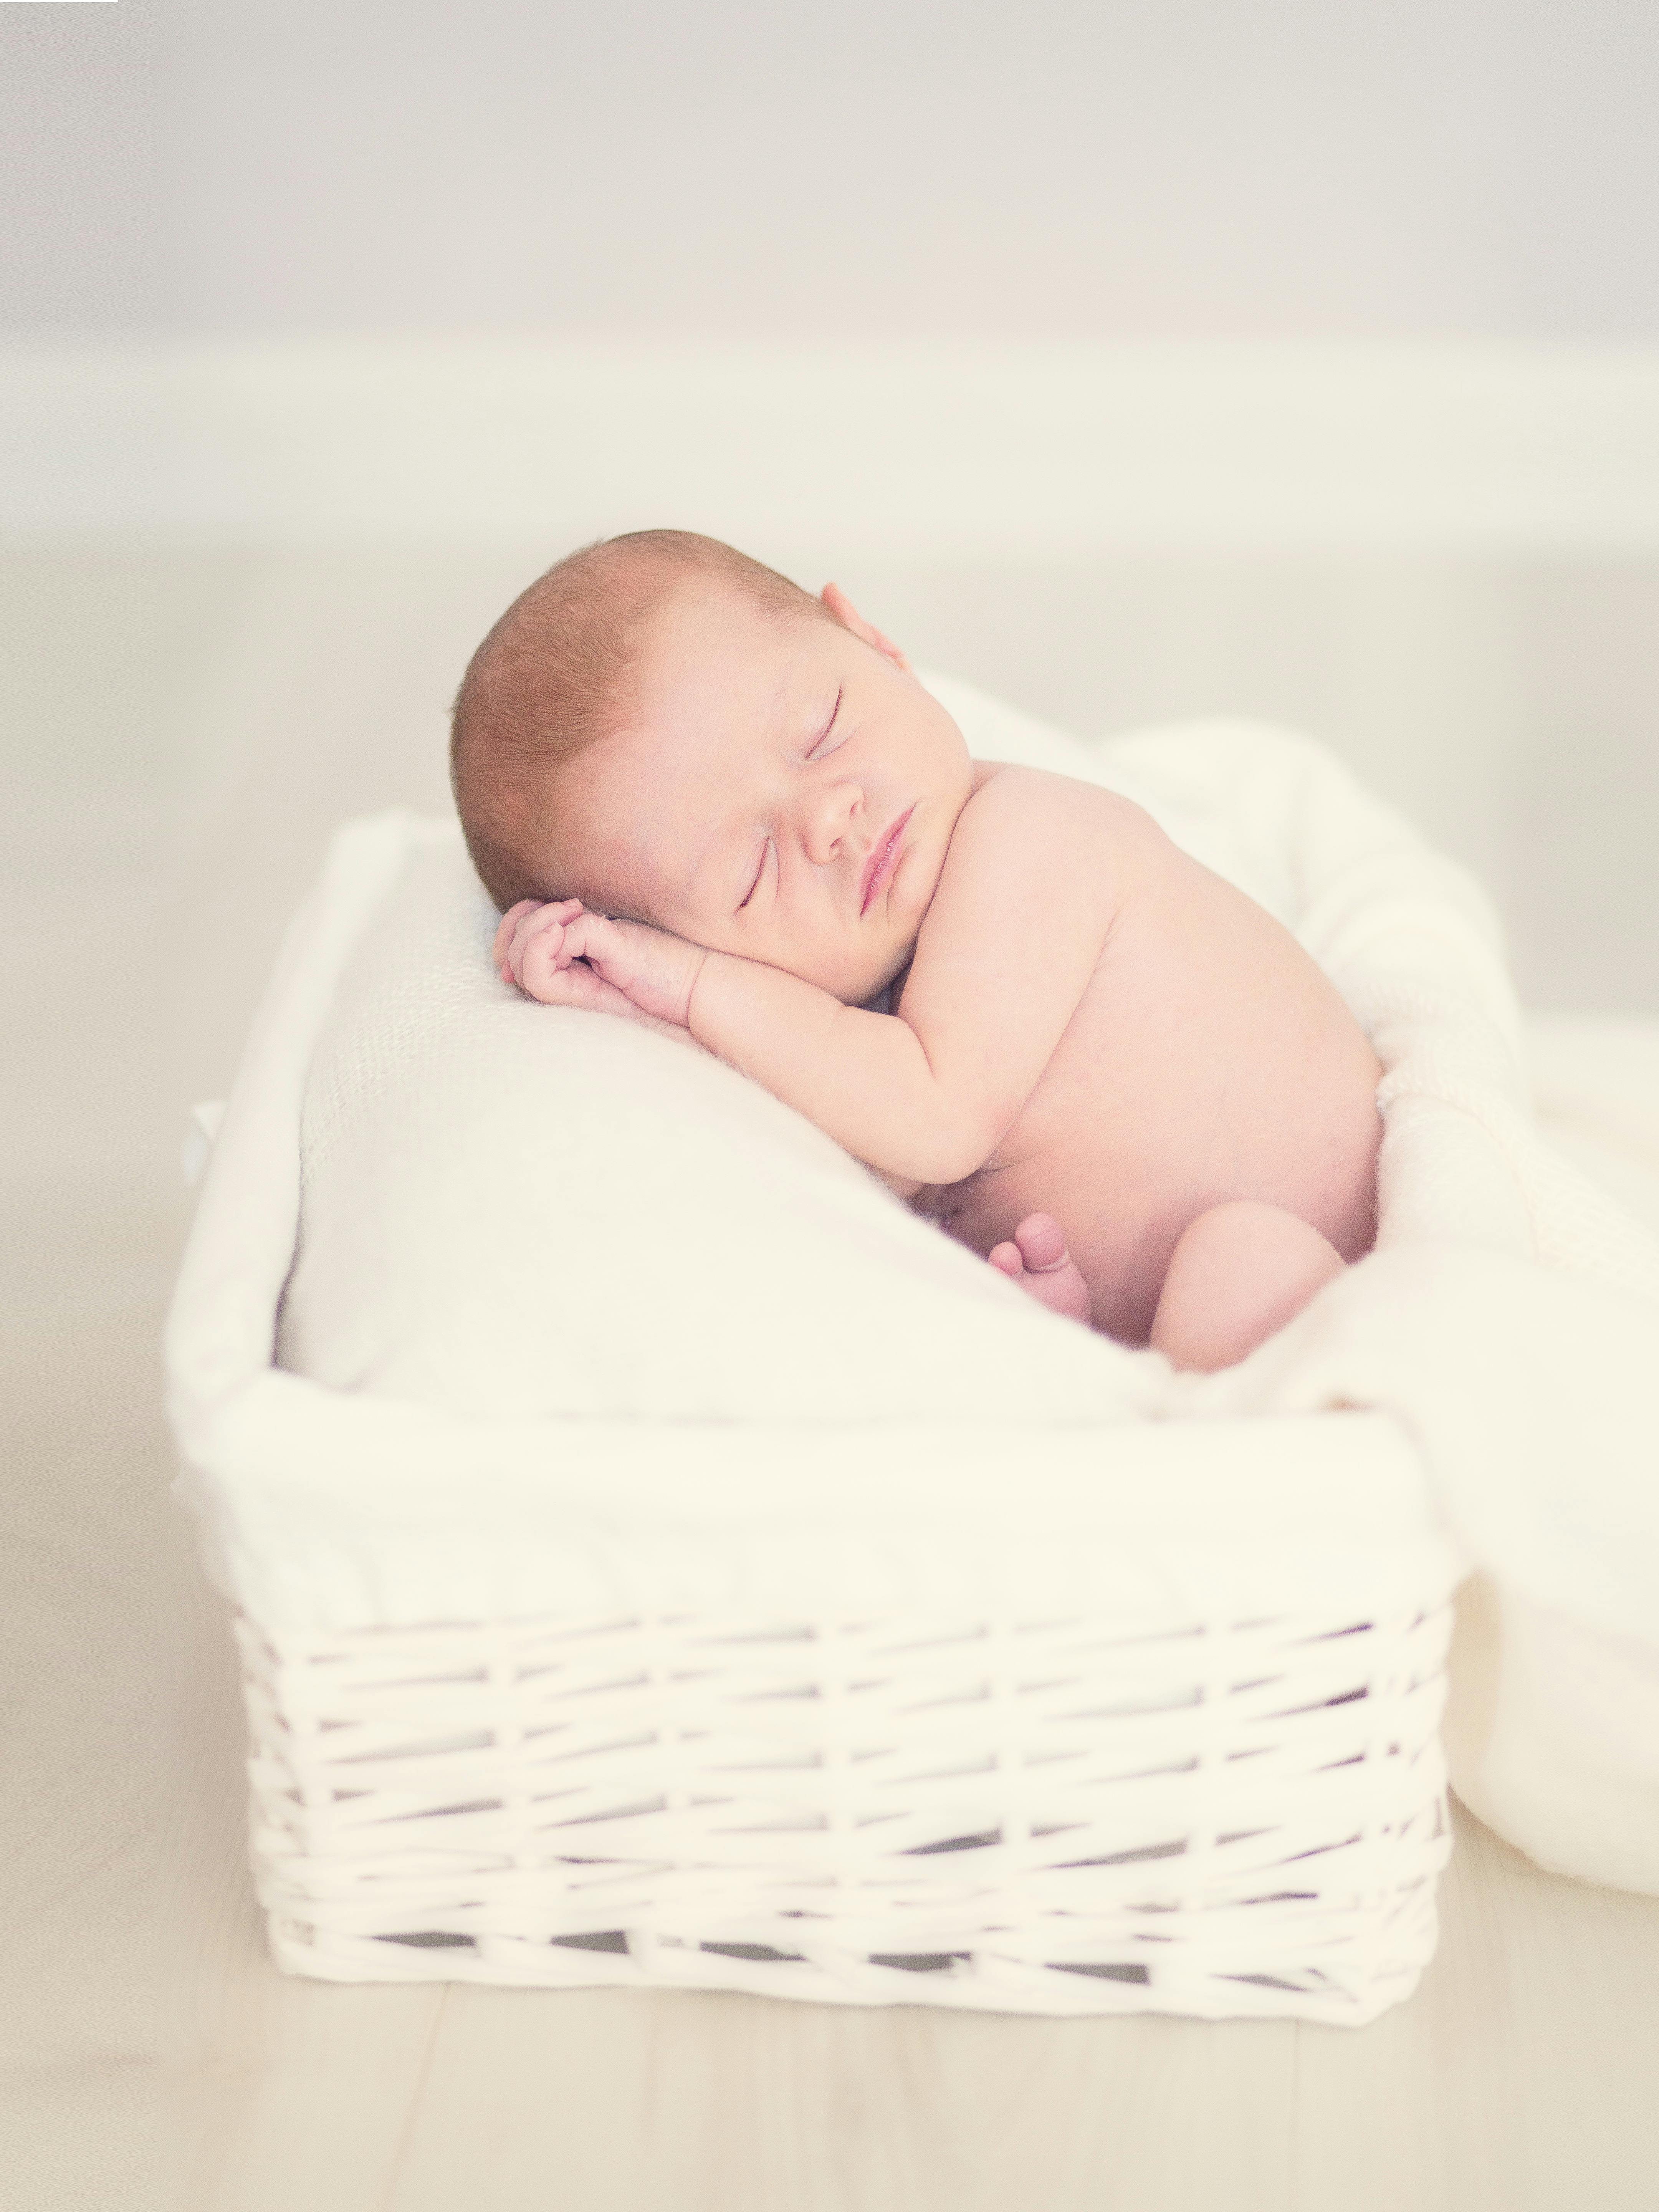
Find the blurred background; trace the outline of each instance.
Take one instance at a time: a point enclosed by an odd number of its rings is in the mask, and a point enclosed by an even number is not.
[[[11,866],[28,879],[12,937],[56,992],[54,890],[135,913],[165,881],[190,1007],[143,1152],[191,1090],[222,1088],[251,995],[333,819],[379,802],[444,805],[444,711],[471,644],[524,580],[587,537],[657,522],[715,531],[817,586],[833,575],[922,664],[969,677],[1085,733],[1217,709],[1268,715],[1319,734],[1485,877],[1504,908],[1525,995],[1540,1006],[1659,1012],[1659,891],[1649,856],[1659,791],[1659,17],[1632,0],[1406,0],[1384,10],[1295,0],[1262,6],[879,5],[434,4],[434,0],[120,0],[0,13],[6,250],[0,272],[0,528]]]
[[[0,1680],[32,1682],[43,1700],[10,1737],[0,1826],[11,1996],[0,2002],[0,2116],[38,2128],[65,2204],[183,2205],[240,2127],[245,2206],[276,2206],[260,2144],[299,2154],[312,2110],[280,2085],[347,2081],[362,2143],[403,2124],[351,2069],[425,2046],[385,1993],[295,1991],[270,1972],[244,1873],[234,1662],[167,1484],[155,1340],[189,1209],[178,1158],[189,1102],[223,1094],[283,930],[342,817],[390,804],[447,808],[447,707],[475,641],[532,574],[592,536],[659,523],[724,535],[816,589],[832,577],[914,656],[1087,735],[1212,711],[1266,715],[1320,736],[1490,884],[1530,1006],[1609,1016],[1659,1016],[1659,15],[1644,0],[1272,0],[840,2],[614,0],[128,0],[69,5],[0,4],[0,977],[6,989],[3,1370],[15,1470]],[[1549,2063],[1565,2109],[1580,2095],[1565,2049]],[[425,2204],[471,2188],[433,2169]]]

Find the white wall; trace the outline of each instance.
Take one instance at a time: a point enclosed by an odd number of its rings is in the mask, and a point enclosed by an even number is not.
[[[1658,12],[1645,0],[840,0],[822,7],[750,0],[119,0],[118,6],[0,6],[0,143],[5,149],[0,331],[472,329],[811,337],[1411,335],[1614,338],[1659,333]]]
[[[1524,988],[1535,1002],[1659,1010],[1659,10],[1648,0],[118,0],[115,6],[0,5],[0,728],[15,754],[0,859],[57,884],[72,862],[101,886],[240,776],[273,867],[260,909],[275,929],[337,814],[393,796],[441,804],[442,710],[476,635],[535,568],[598,532],[668,521],[725,533],[815,584],[836,574],[918,654],[1085,729],[1231,708],[1312,729],[1486,877],[1505,907]]]

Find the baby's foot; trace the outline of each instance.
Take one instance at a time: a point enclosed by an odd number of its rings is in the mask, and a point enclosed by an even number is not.
[[[1091,1303],[1088,1286],[1069,1254],[1060,1226],[1052,1217],[1038,1212],[1027,1216],[1015,1230],[1013,1240],[996,1245],[988,1255],[989,1262],[1053,1311],[1091,1325]]]

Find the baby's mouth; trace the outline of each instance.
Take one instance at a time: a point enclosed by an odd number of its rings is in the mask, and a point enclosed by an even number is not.
[[[878,891],[890,875],[897,860],[902,835],[915,808],[914,803],[890,826],[885,836],[871,854],[865,868],[860,915],[865,914]]]

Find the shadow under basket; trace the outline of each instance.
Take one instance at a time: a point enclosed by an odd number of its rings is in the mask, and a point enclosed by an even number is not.
[[[1102,1617],[990,1621],[622,1615],[276,1636],[237,1617],[252,1731],[252,1863],[277,1962],[289,1971],[343,1981],[450,1979],[538,1986],[675,1985],[863,2004],[910,2002],[1061,2015],[1158,2010],[1202,2016],[1287,2016],[1360,2025],[1409,1993],[1435,1946],[1435,1882],[1449,1850],[1439,1723],[1451,1610],[1443,1602],[1387,1620],[1297,1615],[1127,1630]]]

